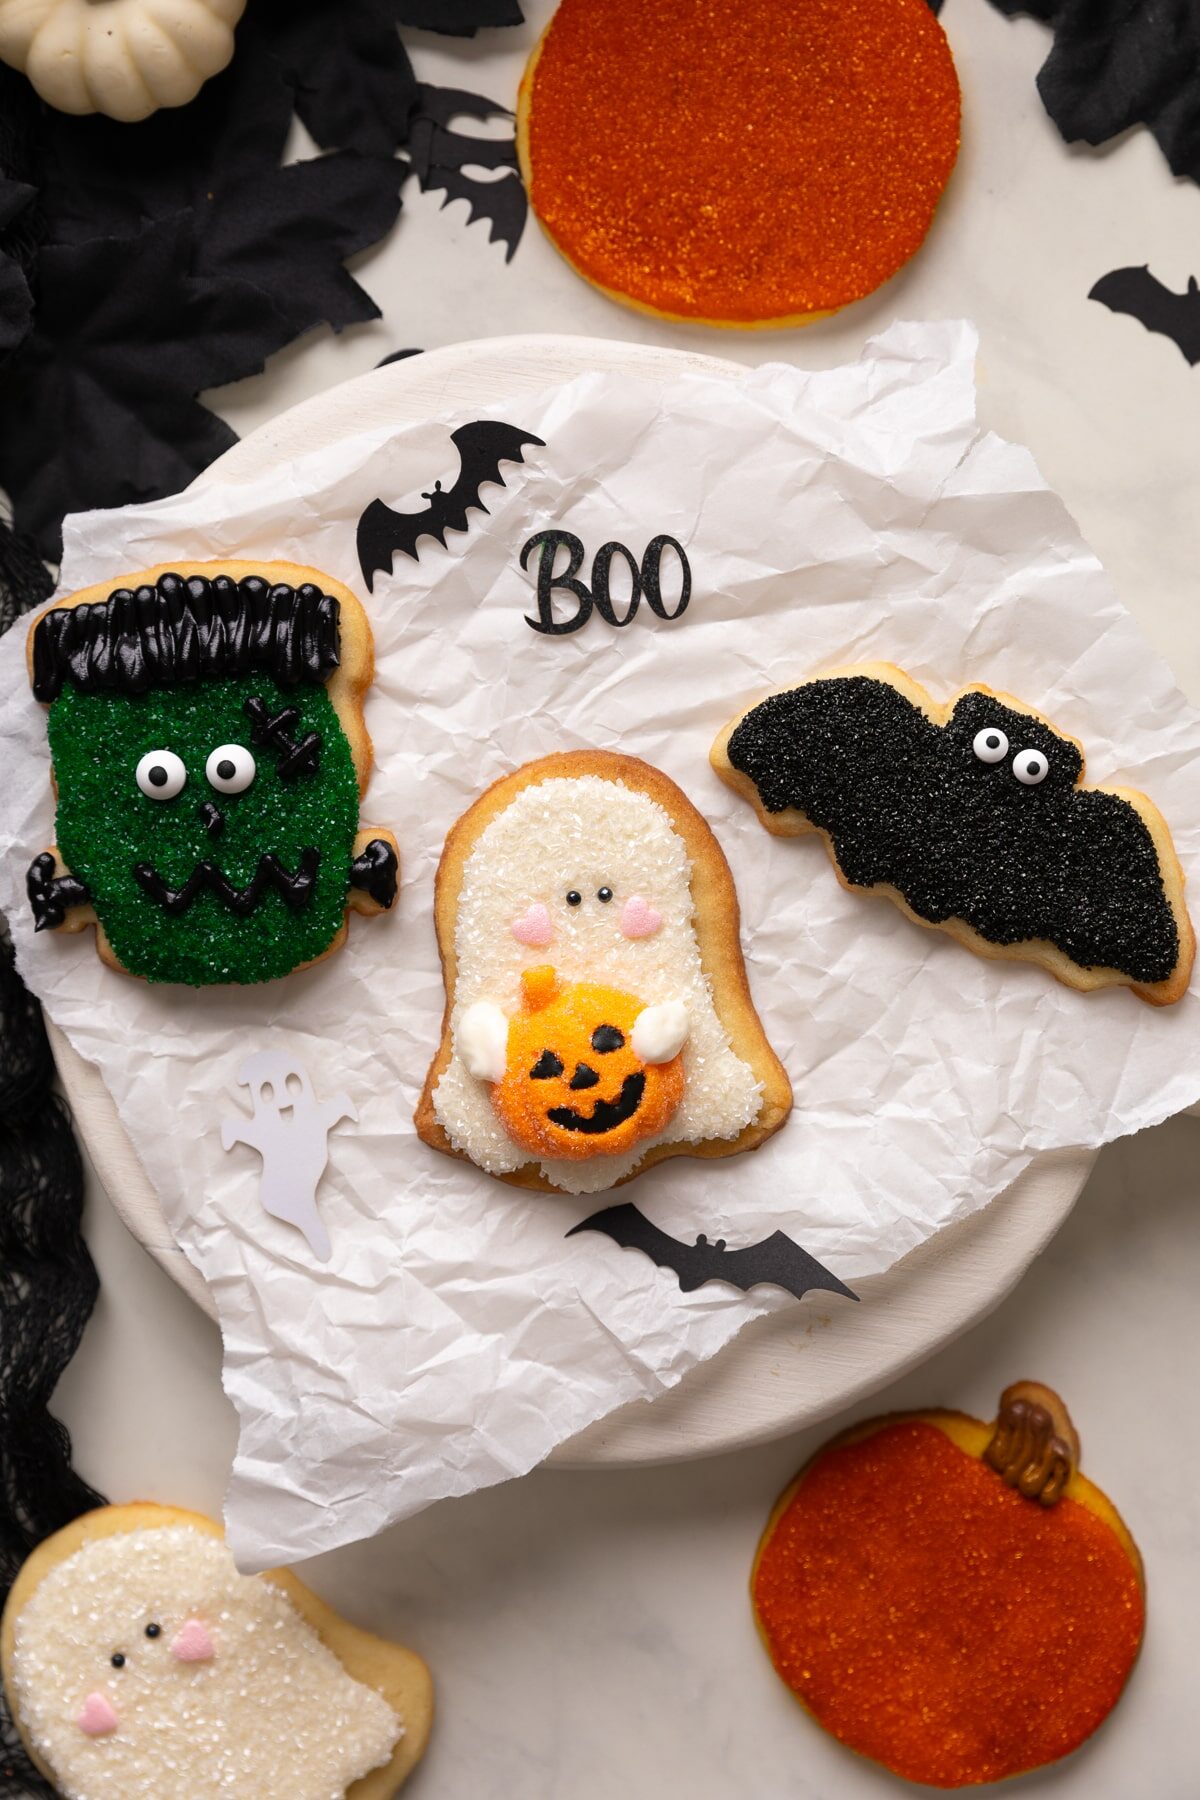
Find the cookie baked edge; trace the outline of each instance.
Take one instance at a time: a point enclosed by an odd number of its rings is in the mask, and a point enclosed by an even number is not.
[[[414,1117],[418,1135],[428,1146],[471,1163],[473,1159],[455,1148],[435,1112],[433,1096],[452,1055],[451,1021],[457,982],[455,928],[464,867],[480,835],[523,789],[546,781],[595,775],[646,795],[660,805],[687,847],[696,934],[702,969],[709,982],[717,1018],[729,1034],[732,1052],[751,1069],[763,1088],[758,1116],[735,1137],[653,1145],[633,1170],[612,1185],[625,1185],[658,1162],[681,1154],[713,1159],[756,1148],[782,1126],[792,1106],[791,1082],[768,1040],[751,996],[740,937],[740,914],[735,885],[727,860],[708,823],[672,780],[640,759],[615,752],[586,750],[557,752],[527,764],[492,783],[455,822],[447,837],[435,879],[434,915],[446,997],[439,1046],[429,1068]],[[492,1177],[529,1190],[562,1193],[533,1162]]]
[[[911,909],[901,892],[889,882],[863,888],[847,880],[838,860],[831,835],[794,807],[771,813],[763,805],[754,782],[731,764],[728,757],[728,740],[741,721],[773,694],[763,694],[729,721],[711,746],[710,763],[722,780],[750,804],[764,828],[774,836],[796,837],[815,833],[820,836],[837,879],[845,890],[861,896],[887,898],[914,924],[952,937],[966,948],[990,960],[1022,962],[1038,966],[1065,985],[1083,993],[1121,985],[1152,1006],[1168,1006],[1181,998],[1189,986],[1195,955],[1195,932],[1184,902],[1185,877],[1166,821],[1152,801],[1139,790],[1116,786],[1091,786],[1087,791],[1108,793],[1129,803],[1138,814],[1152,840],[1167,901],[1175,921],[1179,942],[1179,956],[1172,975],[1160,983],[1137,983],[1118,970],[1081,967],[1047,939],[1029,939],[1013,945],[994,945],[964,921],[953,918],[940,923],[925,919]],[[939,726],[946,726],[960,698],[978,692],[1045,725],[1057,737],[1075,745],[1082,767],[1075,791],[1085,789],[1086,760],[1082,744],[1036,708],[1002,690],[977,682],[958,689],[946,703],[938,703],[919,682],[898,666],[884,661],[838,667],[772,691],[783,695],[819,681],[863,677],[888,683]]]

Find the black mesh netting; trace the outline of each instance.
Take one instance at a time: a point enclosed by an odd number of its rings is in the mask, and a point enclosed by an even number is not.
[[[47,1411],[55,1386],[77,1347],[97,1294],[98,1279],[81,1232],[83,1170],[66,1108],[51,1090],[52,1062],[40,1010],[17,974],[10,944],[0,941],[0,1603],[29,1552],[44,1538],[102,1500],[71,1468],[69,1434]],[[54,1793],[26,1760],[5,1707],[0,1702],[0,1797],[46,1797]]]

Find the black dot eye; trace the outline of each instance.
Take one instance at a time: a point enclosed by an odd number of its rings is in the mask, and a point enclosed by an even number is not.
[[[543,1051],[530,1071],[530,1079],[540,1080],[555,1078],[562,1075],[564,1068],[563,1063],[553,1051],[548,1049]]]
[[[591,1039],[592,1049],[601,1054],[612,1053],[624,1047],[625,1041],[624,1034],[617,1028],[610,1025],[601,1025],[594,1030]]]
[[[157,1623],[149,1623],[145,1629],[145,1636],[149,1639],[156,1639],[162,1635],[162,1627]]]
[[[582,896],[577,890],[569,890],[565,896],[567,904],[572,907],[578,907],[582,901]]]
[[[597,891],[597,898],[603,904],[609,903],[613,897],[613,890],[607,886],[602,886]]]
[[[118,1652],[113,1654],[111,1658],[111,1665],[118,1670],[124,1667],[126,1663],[126,1658],[123,1653]]]

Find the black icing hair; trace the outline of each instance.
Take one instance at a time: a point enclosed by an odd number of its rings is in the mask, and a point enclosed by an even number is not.
[[[56,608],[43,615],[34,628],[32,686],[37,699],[51,703],[68,682],[82,693],[138,695],[154,687],[192,682],[203,678],[263,673],[285,688],[326,681],[339,662],[339,602],[310,582],[297,588],[251,575],[244,577],[164,574],[151,586],[116,589],[103,600]]]

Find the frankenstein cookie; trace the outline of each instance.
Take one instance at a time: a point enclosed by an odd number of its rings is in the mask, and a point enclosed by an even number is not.
[[[322,959],[345,940],[348,909],[373,914],[392,906],[397,884],[398,854],[390,832],[359,826],[359,801],[369,778],[372,751],[361,708],[373,671],[373,645],[365,613],[350,591],[313,570],[282,563],[225,562],[157,568],[74,594],[41,614],[28,633],[28,664],[33,693],[49,708],[48,729],[57,799],[57,845],[33,858],[26,882],[37,929],[97,927],[98,953],[111,966],[153,981],[195,984],[267,981]]]
[[[1161,1006],[1179,999],[1188,986],[1194,953],[1194,934],[1183,901],[1184,878],[1166,824],[1150,800],[1135,789],[1085,787],[1081,746],[1019,701],[977,685],[942,706],[901,669],[882,663],[830,673],[769,697],[735,719],[718,737],[710,757],[718,773],[753,805],[766,829],[784,837],[819,831],[844,886],[885,895],[919,924],[938,926],[981,955],[1033,962],[1077,990],[1127,985],[1142,999]]]
[[[493,785],[451,830],[438,872],[434,910],[448,996],[441,1043],[415,1116],[422,1139],[519,1185],[577,1193],[606,1189],[671,1154],[722,1156],[757,1146],[783,1123],[791,1106],[791,1087],[763,1032],[750,996],[740,948],[738,905],[728,865],[708,826],[672,782],[639,760],[598,751],[547,756]]]
[[[432,1688],[427,1668],[416,1654],[350,1626],[286,1570],[255,1578],[239,1575],[217,1525],[197,1514],[142,1502],[90,1512],[43,1543],[26,1562],[13,1585],[0,1627],[0,1649],[5,1695],[20,1736],[36,1765],[70,1800],[191,1800],[227,1794],[262,1800],[390,1800],[423,1754],[432,1718]]]
[[[817,1721],[841,1742],[911,1782],[952,1789],[1021,1774],[1068,1755],[1094,1731],[1118,1700],[1141,1646],[1145,1607],[1142,1562],[1130,1534],[1108,1498],[1078,1472],[1079,1445],[1065,1408],[1053,1391],[1025,1381],[1005,1391],[995,1425],[944,1410],[879,1418],[854,1426],[821,1449],[779,1499],[760,1542],[750,1585],[756,1622],[778,1674]]]
[[[959,87],[947,40],[926,0],[691,0],[562,0],[525,73],[518,105],[518,152],[531,204],[553,243],[578,272],[612,298],[657,315],[726,326],[803,324],[863,297],[896,273],[921,245],[957,156],[960,118]]]

